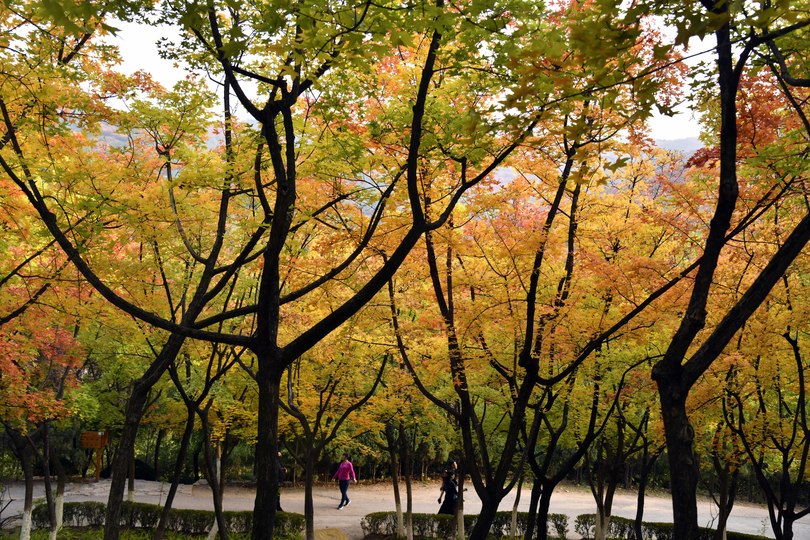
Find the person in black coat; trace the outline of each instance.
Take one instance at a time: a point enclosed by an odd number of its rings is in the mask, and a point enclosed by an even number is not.
[[[438,514],[444,514],[455,515],[456,505],[458,497],[458,489],[456,476],[457,470],[456,462],[452,461],[448,463],[448,467],[444,472],[442,476],[442,484],[440,490],[440,495],[437,501],[441,504]]]

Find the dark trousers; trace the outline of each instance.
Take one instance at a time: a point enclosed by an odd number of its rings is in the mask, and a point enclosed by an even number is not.
[[[339,486],[341,493],[341,500],[340,505],[343,506],[349,503],[350,500],[348,496],[348,489],[350,484],[350,480],[339,480]]]

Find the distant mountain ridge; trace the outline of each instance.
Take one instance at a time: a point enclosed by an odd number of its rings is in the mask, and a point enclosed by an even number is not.
[[[666,150],[672,150],[690,153],[695,151],[703,147],[702,142],[696,137],[688,137],[690,138],[668,139],[656,139],[655,142],[657,146]]]

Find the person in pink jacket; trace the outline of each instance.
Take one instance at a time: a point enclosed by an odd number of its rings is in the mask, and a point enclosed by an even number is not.
[[[341,493],[341,500],[339,506],[336,508],[339,510],[346,506],[351,502],[348,496],[348,489],[352,479],[356,484],[357,482],[356,476],[348,454],[344,453],[340,464],[333,478],[338,480],[339,486]]]

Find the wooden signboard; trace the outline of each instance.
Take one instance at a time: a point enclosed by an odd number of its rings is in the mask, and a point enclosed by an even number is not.
[[[105,447],[109,442],[109,433],[105,431],[85,431],[80,434],[80,446],[85,449],[91,449],[95,451],[96,481],[99,481],[101,469],[101,449]]]

